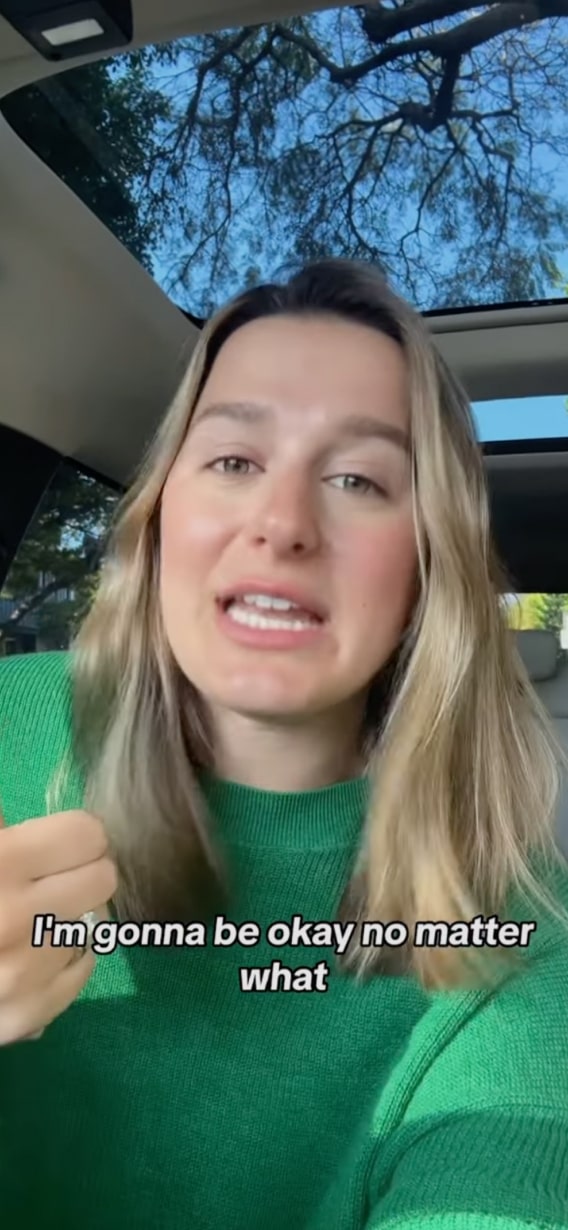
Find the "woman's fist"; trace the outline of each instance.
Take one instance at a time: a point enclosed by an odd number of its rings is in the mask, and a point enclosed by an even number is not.
[[[99,919],[109,919],[107,905],[117,889],[116,869],[108,854],[107,838],[101,821],[83,810],[72,810],[29,820],[7,828],[0,814],[0,1046],[37,1035],[74,1001],[93,972],[95,959],[90,949],[83,956],[76,948],[43,946],[34,948],[31,943],[35,916],[51,914],[59,921],[75,921],[88,911],[94,910]]]

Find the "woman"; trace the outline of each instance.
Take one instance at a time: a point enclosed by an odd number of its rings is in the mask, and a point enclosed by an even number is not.
[[[7,828],[0,834],[0,1189],[6,1225],[115,1230],[376,1230],[568,1227],[567,876],[551,837],[559,752],[505,624],[499,600],[508,583],[492,548],[482,464],[466,397],[434,349],[422,320],[391,292],[378,271],[340,260],[310,265],[287,283],[248,290],[216,315],[201,336],[185,379],[119,512],[97,596],[69,654],[6,659],[0,671],[1,790]],[[493,917],[538,923],[524,949],[412,943],[418,922],[466,923]],[[100,955],[29,941],[35,917],[72,920],[93,910],[108,921],[95,929]],[[187,943],[132,945],[133,926],[114,947],[112,927],[127,922],[178,921]],[[386,944],[364,924],[394,922]]]

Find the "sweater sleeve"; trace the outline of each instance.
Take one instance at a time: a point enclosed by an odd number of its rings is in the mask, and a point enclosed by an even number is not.
[[[363,1230],[546,1230],[568,1230],[568,1117],[521,1105],[509,1108],[498,1106],[427,1120],[408,1134],[407,1141],[399,1140],[400,1155],[387,1184],[376,1197]]]
[[[66,760],[72,746],[71,654],[67,652],[48,651],[7,656],[0,659],[0,809],[8,826],[30,818],[47,814],[49,801],[47,792],[60,767]],[[83,790],[80,772],[74,764],[70,766],[66,792],[57,809],[81,807]]]
[[[552,942],[546,942],[527,968],[489,995],[446,1044],[436,1046],[435,1029],[423,1051],[431,1050],[418,1079],[399,1101],[400,1111],[387,1131],[377,1121],[374,1159],[368,1191],[365,1230],[568,1230],[568,935],[563,928]]]

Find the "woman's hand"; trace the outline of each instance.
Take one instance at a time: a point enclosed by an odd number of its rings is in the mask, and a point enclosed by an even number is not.
[[[28,820],[7,828],[0,813],[0,1046],[37,1035],[74,1001],[93,972],[95,959],[90,949],[82,956],[76,947],[31,947],[34,916],[51,914],[61,921],[74,921],[93,909],[100,919],[108,919],[107,903],[116,891],[117,879],[115,868],[108,854],[107,840],[102,821],[82,810],[71,810]]]

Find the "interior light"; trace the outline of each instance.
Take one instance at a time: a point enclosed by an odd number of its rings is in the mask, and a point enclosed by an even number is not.
[[[62,0],[9,0],[0,0],[0,13],[41,55],[50,60],[60,60],[107,51],[118,51],[132,42],[133,34],[132,9],[131,0]]]
[[[83,39],[95,37],[104,33],[103,28],[98,21],[92,19],[70,23],[41,31],[41,35],[53,46],[58,46],[83,40]]]

